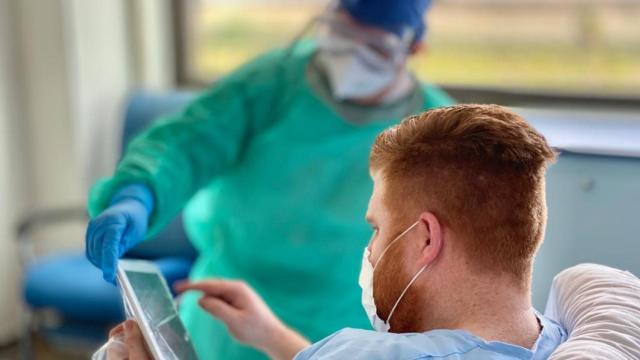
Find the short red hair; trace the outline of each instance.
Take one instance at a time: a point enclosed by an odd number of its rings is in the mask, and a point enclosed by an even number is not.
[[[424,211],[434,212],[444,226],[458,233],[465,243],[462,247],[469,263],[479,270],[511,274],[524,284],[530,277],[533,257],[542,240],[546,222],[546,207],[544,195],[544,174],[548,164],[555,160],[556,155],[543,136],[516,113],[498,105],[458,105],[431,110],[409,118],[378,135],[370,155],[371,171],[381,171],[387,185],[386,196],[383,200],[400,221]]]

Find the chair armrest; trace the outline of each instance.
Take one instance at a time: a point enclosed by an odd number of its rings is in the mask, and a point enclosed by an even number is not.
[[[18,248],[19,257],[23,267],[30,263],[35,257],[33,254],[33,238],[29,235],[36,229],[42,227],[78,221],[87,222],[89,218],[86,209],[82,206],[72,206],[63,208],[44,209],[33,211],[28,214],[18,223],[15,229]]]
[[[33,229],[43,226],[69,222],[70,221],[88,221],[88,215],[85,207],[77,206],[72,207],[37,210],[29,214],[19,222],[16,229],[17,239],[18,241],[22,241]]]

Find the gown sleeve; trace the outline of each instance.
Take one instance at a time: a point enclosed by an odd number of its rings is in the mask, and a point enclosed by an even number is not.
[[[173,219],[195,192],[237,162],[249,139],[275,120],[274,110],[278,98],[283,56],[282,51],[274,51],[256,59],[218,82],[197,98],[181,112],[159,119],[149,128],[131,141],[113,176],[99,180],[92,188],[89,195],[88,208],[90,216],[94,217],[107,207],[112,196],[121,186],[131,183],[141,183],[149,187],[154,196],[155,204],[146,238],[151,238]]]

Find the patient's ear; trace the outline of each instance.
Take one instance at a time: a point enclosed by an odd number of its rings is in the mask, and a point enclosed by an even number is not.
[[[421,254],[419,266],[429,265],[433,263],[439,256],[442,250],[444,242],[443,230],[437,217],[432,212],[425,212],[420,215],[421,228],[426,229],[422,235]]]

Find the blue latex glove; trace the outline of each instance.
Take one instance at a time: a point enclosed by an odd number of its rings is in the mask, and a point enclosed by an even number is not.
[[[154,206],[154,198],[148,187],[140,184],[126,185],[112,197],[109,207],[89,222],[86,234],[86,255],[91,263],[103,271],[103,279],[115,284],[115,275],[117,260],[128,250],[143,240],[147,230],[148,222]]]

